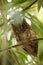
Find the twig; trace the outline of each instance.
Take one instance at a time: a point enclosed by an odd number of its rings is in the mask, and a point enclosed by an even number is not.
[[[2,50],[0,50],[0,52],[2,52],[8,50],[12,48],[16,48],[16,47],[24,45],[26,43],[23,44],[21,43],[16,45],[10,46]],[[34,39],[29,40],[32,41],[38,41],[36,40],[40,41],[38,40],[43,40],[43,38],[36,38]]]
[[[10,46],[2,50],[1,48],[0,52],[2,52],[8,50],[12,48],[14,48],[22,45],[24,44],[15,44],[17,45]]]
[[[32,4],[25,6],[27,7],[24,7],[22,11],[29,9],[32,5],[36,3],[38,0],[35,0],[35,1],[31,3]]]
[[[30,41],[36,41],[43,40],[43,38],[35,38]]]

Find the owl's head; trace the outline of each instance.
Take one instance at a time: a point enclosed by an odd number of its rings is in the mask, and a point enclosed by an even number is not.
[[[11,18],[10,16],[11,22],[14,26],[21,25],[23,21],[23,16],[21,12],[21,11],[18,10],[20,9],[16,9],[15,11],[14,9],[11,13]]]

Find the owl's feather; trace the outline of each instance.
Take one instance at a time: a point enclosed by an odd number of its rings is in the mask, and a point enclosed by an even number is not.
[[[37,56],[38,46],[38,42],[36,41],[32,41],[30,40],[36,38],[36,34],[35,33],[31,27],[25,20],[24,18],[23,21],[22,25],[13,26],[15,25],[13,24],[12,23],[13,30],[16,37],[18,44],[19,42],[23,44],[24,44],[23,47],[24,50],[30,54],[34,55],[32,56]]]

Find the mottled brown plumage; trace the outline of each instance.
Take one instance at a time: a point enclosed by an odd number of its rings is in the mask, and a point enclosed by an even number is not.
[[[32,41],[30,40],[36,38],[36,34],[35,33],[31,27],[25,20],[26,19],[24,19],[22,24],[20,25],[14,26],[14,24],[12,24],[13,30],[16,37],[18,44],[19,42],[23,44],[24,44],[23,47],[24,51],[25,49],[26,51],[34,56],[37,56],[38,44],[38,42],[36,41]]]

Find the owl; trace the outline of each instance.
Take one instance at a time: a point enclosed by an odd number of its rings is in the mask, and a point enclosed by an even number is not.
[[[12,26],[16,39],[18,43],[22,43],[22,48],[28,53],[34,56],[37,56],[38,46],[38,41],[36,40],[31,40],[37,38],[35,33],[31,27],[26,21],[24,18],[22,21],[22,24],[14,25],[13,23]]]
[[[18,9],[14,11],[13,10],[13,15],[11,11],[11,13],[12,17],[11,15],[11,23],[14,34],[18,43],[22,44],[22,48],[28,53],[34,56],[37,56],[38,45],[38,41],[36,40],[37,41],[33,40],[31,40],[37,38],[35,33],[29,24],[28,24],[23,16],[24,15],[20,12],[22,11],[19,11]]]

